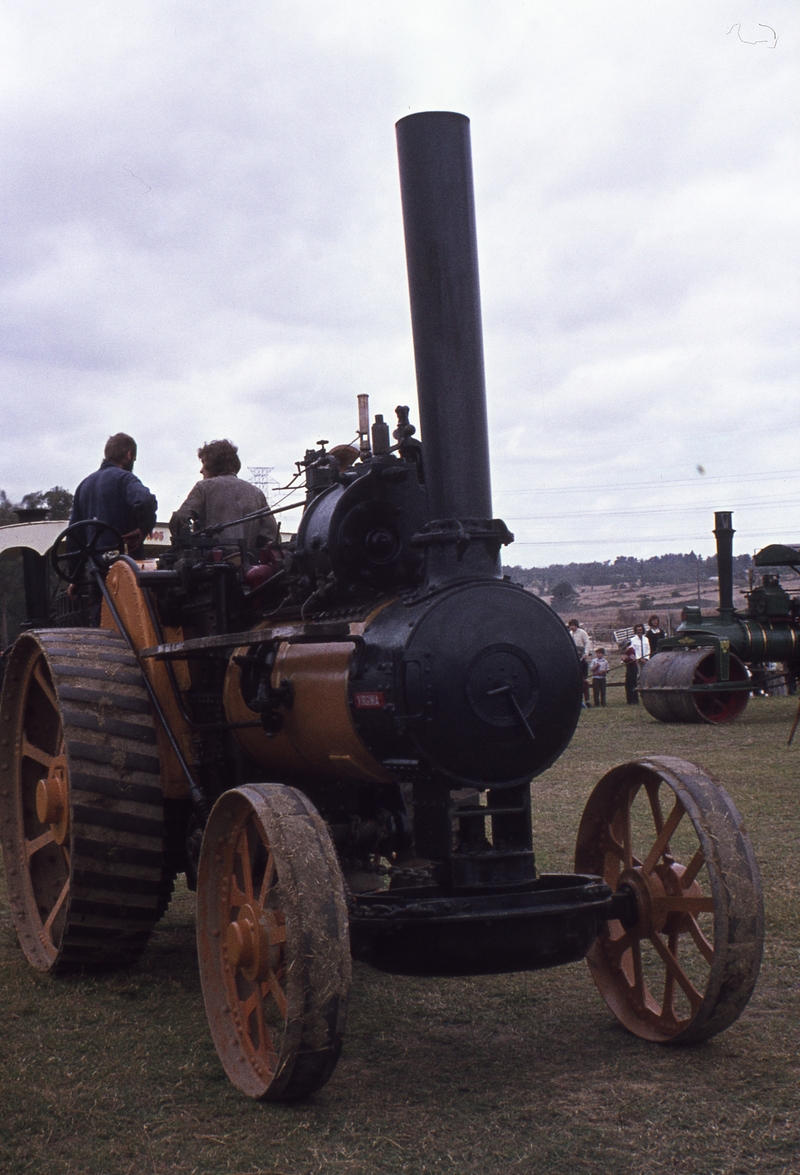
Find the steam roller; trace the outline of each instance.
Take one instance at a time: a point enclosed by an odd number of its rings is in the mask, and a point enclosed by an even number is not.
[[[754,567],[762,570],[761,582],[746,592],[746,608],[741,612],[734,609],[732,548],[734,531],[731,512],[715,512],[719,593],[718,616],[704,618],[699,608],[688,608],[674,637],[662,640],[655,655],[641,669],[639,689],[643,704],[651,715],[662,722],[726,724],[743,714],[752,690],[757,687],[762,666],[781,663],[793,677],[800,669],[800,598],[790,596],[780,582],[780,569],[789,568],[797,574],[800,570],[800,550],[774,543],[755,554]]]

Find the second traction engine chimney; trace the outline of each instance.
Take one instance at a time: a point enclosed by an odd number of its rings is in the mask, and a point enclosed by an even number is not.
[[[427,112],[408,116],[396,124],[407,264],[426,485],[431,520],[481,520],[485,526],[492,515],[481,318],[469,119],[455,112]]]
[[[714,534],[716,539],[719,600],[719,613],[723,622],[731,623],[734,617],[733,588],[733,536],[735,532],[732,526],[732,512],[715,512],[715,523]]]

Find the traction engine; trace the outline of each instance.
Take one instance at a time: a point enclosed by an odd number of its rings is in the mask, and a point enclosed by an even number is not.
[[[641,698],[648,712],[659,721],[669,722],[725,724],[742,715],[752,690],[758,687],[759,667],[782,661],[795,677],[800,669],[800,598],[788,595],[775,568],[788,568],[800,574],[800,550],[773,543],[754,554],[754,568],[762,570],[761,581],[746,593],[746,609],[736,610],[733,602],[732,512],[717,511],[715,517],[719,594],[718,616],[703,616],[699,607],[687,607],[675,636],[661,641],[655,655],[643,666],[640,683]]]
[[[10,655],[0,713],[0,827],[12,913],[26,958],[43,972],[130,965],[168,904],[177,872],[196,888],[199,965],[206,1010],[219,1057],[233,1083],[255,1098],[292,1100],[323,1086],[334,1070],[345,1032],[352,955],[398,975],[461,975],[539,969],[587,957],[601,994],[627,1029],[651,1041],[688,1043],[708,1038],[736,1020],[754,988],[762,949],[763,915],[756,862],[740,817],[726,793],[697,767],[676,758],[644,758],[613,769],[594,789],[579,825],[574,874],[538,873],[533,848],[530,783],[567,748],[581,713],[581,673],[575,649],[562,620],[545,603],[501,577],[500,549],[514,537],[492,516],[469,129],[465,116],[439,112],[408,116],[397,127],[422,443],[402,406],[394,430],[359,399],[359,447],[312,448],[301,462],[307,492],[295,539],[265,551],[255,566],[226,542],[224,531],[180,532],[155,566],[134,562],[100,523],[78,523],[53,555],[62,575],[94,594],[100,626],[35,628],[21,635]]]

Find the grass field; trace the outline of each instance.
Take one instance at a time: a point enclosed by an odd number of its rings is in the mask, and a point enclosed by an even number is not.
[[[742,720],[724,729],[658,726],[641,707],[625,707],[623,690],[611,690],[608,709],[584,713],[574,742],[556,766],[533,784],[536,847],[541,870],[569,870],[580,812],[595,781],[613,764],[651,752],[694,758],[724,782],[748,823],[762,871],[767,915],[767,942],[759,986],[743,1017],[726,1033],[692,1050],[647,1045],[622,1030],[599,998],[584,963],[536,974],[449,980],[394,978],[357,965],[346,1048],[329,1086],[307,1103],[286,1107],[254,1104],[233,1090],[222,1073],[206,1027],[195,958],[192,895],[180,890],[138,967],[113,976],[51,980],[30,970],[17,947],[3,892],[0,907],[0,973],[3,1029],[0,1047],[0,1171],[7,1175],[30,1171],[58,1175],[180,1175],[443,1172],[497,1172],[731,1175],[741,1172],[800,1174],[800,915],[798,911],[800,743],[786,748],[795,699],[752,700]]]

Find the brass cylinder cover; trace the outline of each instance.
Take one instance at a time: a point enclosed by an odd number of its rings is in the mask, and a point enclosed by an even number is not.
[[[348,702],[348,671],[355,644],[351,640],[343,642],[280,644],[270,683],[277,689],[285,680],[291,683],[293,699],[291,705],[282,707],[283,729],[273,737],[257,727],[234,730],[235,737],[247,754],[280,780],[313,776],[369,780],[385,782],[393,778],[366,748],[359,738],[353,723]],[[236,655],[245,655],[247,649],[236,649],[227,669],[224,688],[225,714],[230,722],[252,721],[256,715],[245,703],[241,690],[241,667],[235,663]]]

